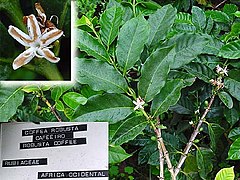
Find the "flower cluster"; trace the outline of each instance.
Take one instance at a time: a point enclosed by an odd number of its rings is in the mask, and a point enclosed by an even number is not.
[[[228,76],[228,70],[226,65],[224,68],[223,68],[218,65],[216,67],[216,71],[219,76],[217,79],[211,79],[210,82],[212,85],[217,87],[217,90],[224,88],[224,84],[223,79],[224,76]]]
[[[15,70],[28,63],[32,60],[35,56],[39,58],[44,58],[53,63],[57,63],[60,59],[60,58],[55,56],[53,52],[49,49],[51,48],[51,44],[58,39],[63,35],[63,31],[58,29],[55,27],[49,28],[42,24],[46,21],[45,15],[43,10],[39,10],[39,3],[36,3],[36,10],[38,11],[38,15],[37,19],[36,16],[32,14],[28,16],[24,16],[24,19],[26,22],[27,27],[28,31],[28,35],[26,34],[16,27],[10,25],[8,31],[9,34],[17,41],[21,44],[26,47],[26,50],[17,57],[15,59],[13,62],[13,69]]]

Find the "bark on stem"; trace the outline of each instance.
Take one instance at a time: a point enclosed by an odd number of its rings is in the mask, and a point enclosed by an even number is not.
[[[175,176],[173,167],[169,157],[169,154],[166,148],[162,138],[161,136],[161,132],[160,128],[157,128],[152,122],[152,125],[154,129],[154,131],[157,137],[158,143],[159,147],[160,145],[159,151],[159,155],[162,152],[164,156],[165,157],[169,172],[170,172],[172,179],[172,180],[176,180],[176,176]],[[164,161],[162,162],[162,159],[160,162],[160,169],[161,167],[161,163],[163,163],[164,163]],[[160,177],[161,179],[161,174]],[[163,169],[163,166],[162,167]]]
[[[50,109],[51,111],[60,123],[61,121],[62,123],[62,120],[60,116],[58,114],[56,110],[49,102],[46,98],[42,97],[42,99]]]
[[[198,123],[191,136],[188,143],[187,144],[185,148],[177,166],[175,169],[175,173],[174,171],[175,177],[176,177],[180,171],[181,167],[185,161],[190,150],[192,145],[193,145],[193,142],[198,134],[201,126],[208,112],[209,112],[215,97],[215,94],[213,94],[208,105],[208,106],[204,112]]]

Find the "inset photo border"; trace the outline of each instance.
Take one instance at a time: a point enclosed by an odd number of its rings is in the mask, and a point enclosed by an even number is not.
[[[5,3],[0,3],[0,82],[5,84],[47,83],[52,83],[56,82],[61,83],[73,81],[74,72],[73,68],[72,59],[73,55],[71,50],[73,46],[71,43],[72,39],[71,16],[71,0],[59,0],[55,1],[49,0],[39,0],[25,1],[27,0],[13,1],[10,0]]]

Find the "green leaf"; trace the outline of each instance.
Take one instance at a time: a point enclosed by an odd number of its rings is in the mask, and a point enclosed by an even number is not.
[[[233,109],[226,109],[226,112],[225,110],[224,114],[228,123],[232,126],[237,122],[238,122],[238,121],[240,117],[238,111],[236,109],[232,108]]]
[[[230,95],[227,93],[223,91],[222,91],[218,93],[218,95],[221,100],[225,105],[226,106],[230,109],[233,107],[233,101]]]
[[[184,86],[183,80],[179,79],[176,79],[166,82],[165,86],[163,87],[158,95],[157,94],[153,100],[151,108],[151,113],[155,116],[159,114],[161,114],[165,112],[170,108],[168,107],[175,105],[179,99],[181,95],[181,90]]]
[[[206,17],[202,9],[196,6],[193,6],[192,9],[192,21],[195,26],[196,26],[197,30],[202,31],[206,25]]]
[[[98,95],[90,97],[85,105],[80,105],[75,112],[73,116],[74,121],[84,122],[105,121],[112,123],[115,123],[126,118],[128,116],[133,112],[133,104],[131,100],[127,96],[120,94],[105,94],[103,95]]]
[[[104,61],[109,61],[110,58],[108,53],[104,46],[99,42],[97,38],[94,37],[88,33],[82,30],[78,29],[76,31],[77,38],[76,36],[77,42],[77,47],[80,48],[81,51],[85,51],[89,55],[94,57],[99,60]]]
[[[235,177],[234,172],[234,167],[229,167],[231,168],[224,168],[219,171],[216,175],[215,180],[234,180]]]
[[[107,45],[107,47],[109,47],[117,36],[118,34],[119,28],[122,22],[122,12],[123,14],[121,7],[117,7],[115,6],[111,8],[106,10],[102,15],[100,19],[100,23],[101,27],[100,32],[101,38],[105,45]]]
[[[194,25],[186,23],[178,23],[175,25],[175,29],[180,32],[186,33],[190,32],[188,33],[195,32],[196,31],[196,27]]]
[[[0,122],[6,122],[16,113],[18,106],[22,104],[24,97],[24,92],[19,88],[5,87],[1,86],[3,87],[0,87]]]
[[[237,17],[240,17],[240,11],[237,11],[233,14]]]
[[[228,152],[228,160],[240,160],[240,138],[237,139],[232,143]]]
[[[127,70],[133,67],[136,62],[140,59],[141,52],[143,51],[144,45],[147,41],[147,39],[149,35],[149,26],[147,21],[141,16],[137,16],[139,17],[133,18],[125,23],[120,30],[118,39],[116,52],[117,60],[119,64],[123,69],[123,74],[126,74]]]
[[[216,146],[218,142],[220,139],[220,138],[224,131],[224,127],[223,129],[219,124],[213,123],[209,123],[208,126],[209,133],[210,137],[210,141],[211,139],[210,144],[211,148],[215,151],[216,150]]]
[[[64,103],[69,107],[73,109],[76,109],[80,104],[82,105],[86,104],[87,100],[87,98],[86,98],[82,95],[78,93],[74,92],[69,92],[65,94],[64,94],[62,98],[63,98]]]
[[[27,85],[23,87],[22,90],[27,93],[36,92],[40,91],[40,87],[36,85]]]
[[[211,149],[203,148],[199,148],[198,150],[197,148],[196,158],[199,171],[199,174],[202,179],[207,179],[209,173],[212,171],[213,167],[212,159],[214,155]]]
[[[175,23],[183,23],[192,24],[192,22],[191,15],[188,13],[183,12],[179,12],[178,14],[177,12],[177,16],[175,20]]]
[[[139,94],[146,102],[148,102],[152,100],[156,94],[158,94],[163,86],[165,85],[165,81],[167,80],[167,76],[169,72],[170,68],[169,67],[169,53],[172,49],[174,47],[168,47],[164,48],[158,49],[153,53],[151,54],[143,65],[141,75],[138,86]]]
[[[184,82],[184,86],[190,86],[194,83],[196,79],[195,76],[186,72],[179,71],[175,70],[171,70],[168,76],[169,81],[171,79],[182,79]]]
[[[228,136],[228,138],[229,138],[234,141],[239,138],[240,138],[240,127],[235,127],[237,128],[233,128],[230,132]]]
[[[69,85],[65,86],[66,85],[62,85],[60,86],[54,86],[51,90],[51,98],[55,101],[59,100],[59,99],[62,95],[63,93],[67,91],[73,87],[73,85]]]
[[[219,53],[218,56],[220,56],[224,58],[232,59],[236,59],[240,58],[240,40],[235,40],[237,41],[233,41],[229,43],[228,43],[221,48]]]
[[[184,164],[184,172],[188,174],[194,172],[198,172],[198,168],[196,160],[196,157],[192,155],[189,153]]]
[[[226,23],[226,24],[229,23],[230,20],[227,14],[221,11],[215,11],[217,10],[213,11],[213,10],[211,11],[206,11],[205,13],[207,17],[211,17],[215,22]]]
[[[56,100],[55,106],[58,111],[64,111],[64,103],[63,105],[62,101],[58,100]]]
[[[170,40],[167,44],[169,45],[176,44],[175,47],[175,56],[172,61],[171,66],[172,69],[175,69],[180,67],[189,63],[194,59],[200,54],[202,53],[203,49],[208,41],[208,38],[205,37],[198,34],[189,34],[183,33],[185,34],[181,34],[171,39]]]
[[[167,34],[170,30],[173,24],[176,17],[177,10],[173,6],[169,4],[164,6],[153,14],[149,15],[149,19],[148,20],[150,27],[150,33],[148,41],[148,45],[152,47],[153,47],[159,43],[160,41],[165,39]]]
[[[237,6],[234,4],[225,4],[223,8],[223,12],[227,14],[231,19],[232,21],[234,18],[234,13],[238,10],[238,6]]]
[[[124,149],[120,146],[110,146],[109,149],[109,162],[110,164],[114,164],[119,163],[132,156],[131,154],[126,153]]]
[[[63,94],[63,93],[67,91],[73,87],[73,85],[67,86],[62,85],[60,86],[54,86],[51,90],[51,96],[54,101],[60,100],[59,99]]]
[[[143,147],[138,154],[138,164],[140,164],[149,163],[149,159],[154,152],[157,151],[157,143],[152,141],[153,142],[151,142]]]
[[[132,140],[144,130],[147,124],[146,118],[142,116],[134,116],[124,121],[118,128],[115,132],[114,136],[112,137],[111,144],[118,146],[118,145],[122,145],[123,143],[127,143],[128,141]]]
[[[225,78],[224,83],[225,87],[228,89],[229,93],[239,101],[240,101],[240,82],[239,82],[234,79],[229,78]]]
[[[93,90],[98,91],[103,90],[110,93],[123,93],[127,91],[128,87],[127,83],[123,76],[114,68],[107,63],[100,61],[92,59],[82,59],[76,58],[77,68],[77,74],[76,79],[79,83],[84,84],[88,84]]]
[[[207,66],[203,64],[199,63],[191,63],[189,64],[185,66],[184,65],[184,69],[188,71],[191,74],[208,83],[209,83],[209,80],[213,78],[214,76],[215,78],[215,73]]]

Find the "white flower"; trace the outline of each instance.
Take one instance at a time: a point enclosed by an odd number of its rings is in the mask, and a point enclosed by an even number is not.
[[[227,66],[226,66],[223,68],[218,65],[216,67],[216,71],[218,74],[228,76],[228,73]]]
[[[63,31],[56,28],[53,29],[49,31],[42,34],[40,29],[39,24],[35,16],[33,14],[25,17],[27,18],[28,35],[23,32],[17,28],[13,26],[9,26],[9,27],[8,31],[11,36],[21,44],[27,48],[26,50],[17,57],[15,59],[13,63],[13,69],[15,70],[28,63],[32,60],[35,56],[39,58],[44,58],[53,63],[56,63],[61,59],[57,57],[56,58],[53,52],[49,50],[51,44],[58,39],[63,35]]]
[[[216,67],[216,71],[219,75],[220,73],[223,69],[223,68],[218,65]]]
[[[142,100],[140,96],[139,98],[135,99],[138,101],[134,101],[132,102],[136,105],[134,109],[135,110],[140,109],[144,109],[143,105],[145,104],[144,100],[143,99]]]
[[[227,65],[222,71],[221,73],[226,75],[227,76],[228,76],[228,72]]]

